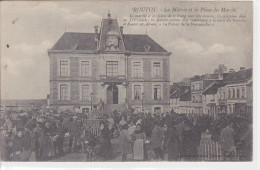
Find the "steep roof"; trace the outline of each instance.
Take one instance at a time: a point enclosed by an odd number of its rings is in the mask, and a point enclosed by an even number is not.
[[[252,77],[252,67],[251,69],[247,69],[235,72],[229,73],[224,73],[223,75],[223,79],[224,81],[229,83],[236,82],[242,82],[250,80]]]
[[[209,94],[216,94],[218,90],[218,88],[222,87],[226,85],[227,84],[222,81],[216,81],[213,83],[209,86],[207,86],[209,87],[205,89],[202,94],[204,95]]]
[[[203,90],[204,90],[209,87],[212,83],[219,81],[220,80],[203,80]]]
[[[191,91],[192,90],[188,89],[180,96],[180,101],[191,101]]]
[[[140,35],[128,34],[124,34],[123,37],[125,47],[126,51],[135,52],[145,52],[145,48],[149,47],[149,52],[167,52],[166,50],[157,43],[151,38],[147,35]]]
[[[85,33],[69,32],[65,32],[62,36],[57,42],[51,49],[52,50],[71,50],[74,45],[77,45],[77,49],[74,50],[84,50],[93,51],[97,50],[97,44],[95,41],[95,34],[93,33]]]
[[[173,85],[171,85],[170,88],[170,98],[172,99],[181,97],[180,96],[181,92],[179,86]]]
[[[196,75],[190,78],[190,79],[193,83],[195,81],[208,80],[216,80],[220,79],[220,75],[218,74],[205,74],[203,75]]]
[[[174,84],[175,85],[171,85],[170,88],[170,97],[171,99],[180,98],[180,101],[189,101],[191,97],[191,93],[190,86],[185,86]]]
[[[140,53],[146,52],[147,54],[155,52],[158,53],[162,52],[163,53],[168,52],[150,37],[147,35],[127,34],[123,34],[123,28],[119,27],[117,19],[112,19],[110,13],[108,13],[108,17],[103,19],[102,18],[100,29],[98,33],[98,26],[95,26],[95,33],[87,33],[69,32],[65,32],[52,48],[51,47],[50,51],[55,50],[75,50],[73,51],[81,50],[85,50],[91,52],[99,51],[100,52],[104,51],[113,52],[131,52],[136,53],[134,52]],[[118,47],[115,51],[111,51],[107,50],[107,46],[106,41],[108,35],[115,35],[118,39]]]
[[[191,83],[192,82],[197,81],[201,81],[202,79],[203,78],[199,75],[196,75],[190,78]]]
[[[57,42],[51,49],[52,50],[72,50],[73,46],[77,45],[77,48],[74,50],[79,50],[96,51],[97,49],[97,43],[95,40],[95,33],[83,33],[69,32],[65,32],[62,36]],[[124,34],[123,37],[124,47],[125,45],[125,51],[136,52],[145,52],[145,48],[148,48],[145,46],[149,46],[149,52],[167,52],[167,51],[147,35]],[[105,41],[104,36],[101,36],[100,44],[100,48],[101,50],[105,50]],[[123,45],[119,45],[119,49],[124,50]]]

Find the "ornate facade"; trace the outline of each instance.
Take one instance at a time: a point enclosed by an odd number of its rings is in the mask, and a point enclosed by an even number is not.
[[[116,19],[111,18],[109,13],[106,19],[102,19],[100,30],[98,26],[94,27],[95,33],[83,33],[65,32],[57,42],[48,52],[50,60],[50,105],[55,108],[64,109],[71,109],[78,107],[83,112],[89,112],[94,104],[99,104],[101,100],[106,107],[120,105],[127,103],[137,110],[148,110],[152,112],[160,112],[169,111],[170,94],[169,90],[170,82],[170,61],[169,57],[171,53],[167,51],[147,35],[123,34],[123,27],[119,27]]]

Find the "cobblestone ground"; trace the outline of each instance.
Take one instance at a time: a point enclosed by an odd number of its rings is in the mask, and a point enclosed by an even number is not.
[[[84,160],[85,156],[84,153],[68,153],[66,154],[62,157],[55,159],[54,159],[50,161],[57,162],[85,162],[85,158]],[[119,154],[116,155],[115,154],[111,160],[106,160],[109,162],[120,162],[121,160],[121,158]],[[95,162],[103,161],[103,160],[99,158],[96,158],[92,161]]]
[[[64,156],[56,159],[51,160],[51,161],[60,162],[85,162],[85,154],[83,153],[66,153]],[[111,140],[112,146],[112,148],[114,152],[113,155],[110,160],[105,160],[108,162],[119,162],[121,161],[121,157],[120,153],[116,152],[118,148],[118,139],[113,139]],[[99,156],[95,157],[93,161],[96,162],[103,161]],[[128,155],[127,160],[128,161],[133,161],[132,155]]]
[[[50,160],[53,162],[85,162],[84,155],[84,153],[68,153],[62,157],[56,159]],[[121,162],[121,155],[118,153],[114,153],[113,157],[109,160],[106,160],[106,162]],[[133,162],[134,161],[133,156],[132,154],[128,154],[127,156],[127,160],[125,161],[129,162]],[[92,161],[95,162],[103,162],[103,160],[99,158],[96,158]],[[166,161],[167,159],[167,158],[164,160],[152,160],[154,159],[148,160],[154,162],[162,161]]]
[[[83,153],[67,153],[62,157],[58,158],[50,160],[50,161],[59,162],[85,162],[85,154]],[[114,138],[116,139],[112,139],[111,141],[113,153],[113,157],[111,157],[111,159],[105,161],[108,162],[121,162],[121,156],[118,149],[118,138]],[[152,159],[152,155],[151,152],[148,152],[148,160],[151,161],[155,162],[158,161],[167,161],[168,157],[167,158],[167,154],[163,157],[165,157],[164,160],[156,160]],[[129,154],[128,153],[126,162],[130,162],[134,161],[133,156],[133,154]],[[94,162],[98,162],[103,161],[100,157],[96,156],[93,161]]]

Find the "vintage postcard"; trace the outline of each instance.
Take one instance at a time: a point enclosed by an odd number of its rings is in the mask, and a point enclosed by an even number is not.
[[[253,1],[171,1],[162,1],[1,1],[1,113],[0,122],[1,132],[0,145],[1,161],[6,162],[156,162],[250,162],[254,160],[253,147]]]

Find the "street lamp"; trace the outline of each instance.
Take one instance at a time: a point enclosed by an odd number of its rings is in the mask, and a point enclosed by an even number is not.
[[[93,107],[92,108],[93,103],[92,105],[93,102],[93,99],[94,93],[92,92],[90,93],[91,99],[91,112]]]

